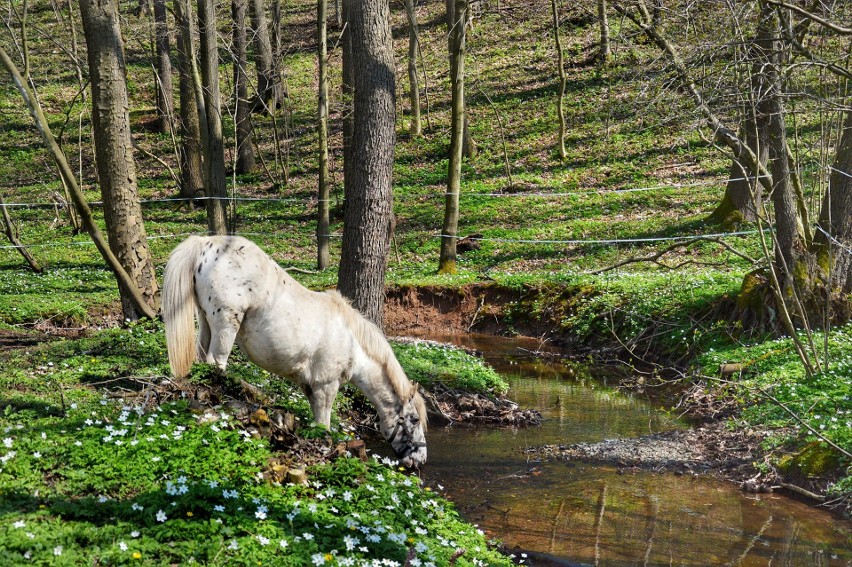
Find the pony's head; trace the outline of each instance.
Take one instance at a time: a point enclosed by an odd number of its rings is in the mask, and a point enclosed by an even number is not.
[[[425,433],[427,426],[427,419],[425,405],[419,393],[415,390],[409,401],[398,408],[396,417],[382,422],[381,426],[382,434],[391,445],[403,466],[416,469],[425,463],[427,456]]]

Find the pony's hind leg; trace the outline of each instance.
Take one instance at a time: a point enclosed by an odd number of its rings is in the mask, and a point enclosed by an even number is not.
[[[202,361],[207,361],[207,354],[210,348],[211,334],[211,330],[206,318],[206,315],[203,310],[198,309],[196,318],[198,322],[198,335],[196,345],[196,359]]]
[[[228,359],[232,351],[240,325],[242,320],[242,316],[224,317],[218,316],[214,316],[207,320],[209,339],[209,344],[203,358],[207,363],[216,365],[220,370],[224,371],[227,365]]]

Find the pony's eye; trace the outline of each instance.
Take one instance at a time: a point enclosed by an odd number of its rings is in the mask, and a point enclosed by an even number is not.
[[[412,422],[411,423],[415,424],[419,423],[419,418],[416,416],[412,416],[408,419]]]

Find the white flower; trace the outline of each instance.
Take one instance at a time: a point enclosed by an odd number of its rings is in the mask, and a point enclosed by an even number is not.
[[[127,551],[128,549],[128,548],[127,544],[123,541],[122,541],[118,543],[119,547],[122,551]]]
[[[360,542],[360,539],[347,535],[343,539],[347,551],[353,551],[357,547]]]
[[[25,521],[23,520],[18,520],[20,521],[16,521],[13,525],[14,527],[19,529],[25,527]]]
[[[259,543],[264,546],[268,545],[271,541],[269,539],[259,534],[256,537]]]
[[[56,546],[55,548],[54,546],[53,552],[55,556],[61,556],[63,552],[63,546]]]
[[[321,553],[317,553],[313,555],[312,554],[311,559],[313,564],[317,566],[325,564],[326,560],[325,561],[325,556]]]
[[[3,443],[6,448],[11,448],[13,444],[13,439],[11,438],[4,438]]]
[[[306,541],[310,541],[314,539],[314,536],[310,533],[306,532],[302,534],[302,536]]]
[[[289,544],[288,543],[285,539],[281,539],[279,542],[279,544],[282,549],[286,549],[287,548]]]
[[[215,505],[214,507],[214,511],[219,512],[223,512],[225,511],[225,507],[222,505]]]
[[[232,539],[228,547],[228,548],[233,550],[237,550],[239,549],[239,545],[236,539]]]
[[[160,510],[159,509],[156,515],[156,520],[161,523],[166,521],[167,520],[167,516],[164,511]]]
[[[140,532],[135,530],[130,533],[131,537],[136,538],[137,538],[140,536]]]

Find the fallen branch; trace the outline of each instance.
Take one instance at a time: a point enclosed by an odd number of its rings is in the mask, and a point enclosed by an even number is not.
[[[2,197],[0,197],[0,208],[2,208],[2,213],[5,231],[6,236],[12,244],[24,258],[34,272],[41,273],[42,269],[30,252],[24,246],[20,241],[19,238]]]

